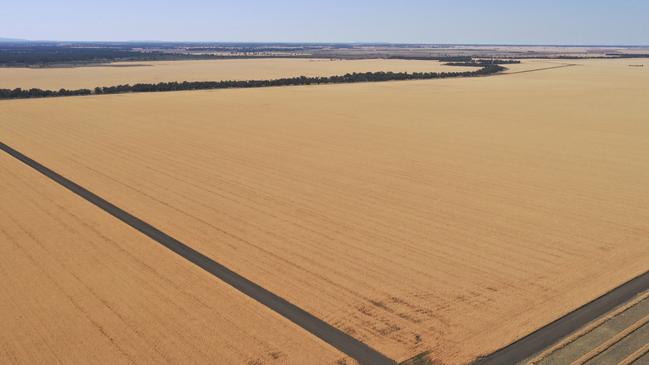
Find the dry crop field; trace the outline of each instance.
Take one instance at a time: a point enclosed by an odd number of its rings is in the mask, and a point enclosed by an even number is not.
[[[147,238],[2,152],[0,156],[0,291],[0,364],[164,364],[268,364],[333,362],[345,360],[344,356],[267,309],[177,257]]]
[[[480,78],[318,86],[97,96],[0,102],[0,140],[400,362],[423,351],[441,364],[463,364],[507,344],[647,270],[649,259],[649,103],[649,74],[646,69],[628,67],[628,60],[585,60],[572,67]],[[62,250],[77,250],[80,254],[60,257],[34,252],[31,256],[51,263],[52,272],[43,275],[35,264],[2,291],[26,304],[5,306],[2,320],[15,325],[0,327],[1,351],[16,351],[26,363],[30,352],[20,347],[38,333],[43,346],[54,349],[76,346],[80,333],[75,333],[63,315],[47,316],[69,305],[69,296],[32,298],[24,294],[26,285],[57,292],[43,281],[60,280],[60,286],[75,285],[102,291],[103,300],[132,314],[135,322],[153,314],[143,310],[148,300],[162,302],[148,310],[175,318],[176,332],[165,332],[165,341],[180,341],[172,333],[192,334],[198,343],[211,344],[215,326],[204,322],[228,319],[224,333],[244,333],[260,323],[249,316],[265,316],[268,328],[258,333],[260,345],[240,334],[246,350],[268,353],[276,345],[292,364],[302,356],[318,357],[314,363],[332,363],[342,356],[319,344],[310,334],[296,330],[259,306],[181,263],[179,259],[37,178],[32,172],[25,175],[3,199],[12,199],[11,208],[32,197],[37,185],[58,197],[50,202],[81,210],[65,224],[29,225],[40,211],[28,211],[34,202],[3,213],[0,224],[6,232],[21,218],[24,229],[0,257],[3,277],[14,269],[17,247],[37,245],[35,237]],[[29,305],[40,315],[20,330],[25,339],[17,342],[13,336]],[[68,231],[97,236],[94,243],[50,236]],[[237,360],[238,341],[227,337],[222,353]],[[98,302],[85,309],[86,316],[110,315]],[[284,345],[268,344],[267,332],[285,334]],[[156,273],[139,268],[133,258],[157,264]],[[185,323],[179,318],[199,307],[201,318]],[[68,295],[99,301],[73,287]],[[21,170],[3,159],[3,172]],[[78,271],[75,278],[64,270],[66,264]],[[151,293],[131,299],[143,287]],[[156,342],[160,349],[169,342]]]
[[[80,67],[46,68],[0,68],[0,88],[17,88],[66,89],[91,88],[99,86],[111,86],[123,84],[168,82],[175,81],[206,81],[268,79],[303,76],[329,76],[355,72],[385,71],[402,72],[448,72],[477,70],[477,68],[446,66],[437,61],[384,59],[347,60],[311,59],[268,59],[209,60],[187,61],[120,62],[100,66]]]

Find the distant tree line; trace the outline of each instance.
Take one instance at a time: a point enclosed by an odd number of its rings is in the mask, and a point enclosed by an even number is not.
[[[196,54],[177,52],[148,51],[144,52],[130,48],[108,47],[99,48],[90,46],[82,47],[69,47],[50,45],[0,45],[0,66],[5,67],[49,67],[59,65],[76,65],[95,64],[120,61],[155,61],[221,59],[244,58],[250,58],[250,56],[228,56],[208,54]]]
[[[36,88],[26,89],[17,88],[15,89],[0,89],[0,99],[12,99],[35,98],[49,97],[68,96],[91,95],[93,90],[87,89],[81,89],[69,90],[65,89],[55,90],[44,90]]]
[[[23,42],[0,42],[0,67],[42,67],[66,65],[93,64],[120,61],[190,60],[210,59],[253,58],[261,57],[254,53],[279,52],[297,52],[303,54],[298,55],[266,54],[265,58],[289,57],[359,59],[380,58],[416,60],[434,60],[455,63],[475,62],[472,56],[435,54],[423,55],[412,54],[400,48],[408,45],[377,44],[374,46],[390,49],[389,53],[381,52],[370,52],[363,49],[361,53],[335,52],[338,50],[357,49],[358,45],[348,44],[233,43],[200,43],[120,42]],[[649,54],[609,53],[605,55],[571,55],[521,54],[515,58],[581,59],[596,58],[649,58]],[[237,53],[230,55],[208,54],[217,51],[228,51]],[[207,54],[192,54],[199,51]],[[511,58],[503,54],[501,58]]]
[[[614,53],[610,53],[605,55],[541,55],[520,55],[516,58],[529,59],[542,59],[557,60],[555,59],[564,60],[578,60],[601,59],[607,60],[616,59],[624,59],[645,58],[649,58],[649,54],[630,54]]]
[[[649,54],[626,54],[614,53],[612,54],[605,54],[608,56],[618,58],[649,58]]]
[[[100,62],[111,60],[133,59],[147,55],[143,53],[125,49],[105,48],[78,48],[54,46],[5,46],[0,49],[0,65],[12,67],[23,66],[44,66],[54,64]]]
[[[489,65],[497,65],[516,64],[520,64],[521,62],[520,60],[508,59],[481,59],[477,60],[471,59],[470,61],[456,62],[450,62],[444,63],[444,65],[451,66],[464,66],[479,67],[483,67]]]
[[[471,62],[474,58],[470,56],[432,56],[434,55],[426,56],[420,56],[398,55],[393,55],[386,57],[389,59],[415,60],[427,60],[445,62]]]
[[[86,89],[72,90],[61,89],[57,91],[36,89],[0,89],[0,99],[32,98],[98,94],[114,94],[134,92],[156,92],[190,90],[224,89],[231,88],[250,88],[305,85],[392,81],[399,80],[420,80],[465,77],[473,77],[489,75],[506,70],[501,65],[489,64],[476,71],[452,72],[378,72],[350,73],[338,76],[320,77],[308,77],[304,76],[266,80],[218,81],[190,81],[178,82],[140,83],[132,85],[127,84],[123,85],[104,87],[97,87],[93,90]]]
[[[229,47],[215,46],[213,47],[189,47],[185,48],[189,51],[212,52],[225,52],[248,53],[275,52],[295,52],[300,51],[315,50],[323,48],[318,46],[309,47],[305,46],[285,47]]]

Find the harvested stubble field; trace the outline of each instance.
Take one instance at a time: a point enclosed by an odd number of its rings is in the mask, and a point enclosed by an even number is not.
[[[232,60],[166,61],[142,62],[118,62],[101,66],[52,68],[0,68],[0,88],[17,88],[65,89],[93,88],[99,86],[113,86],[122,84],[194,81],[204,81],[270,79],[303,76],[329,76],[355,72],[376,72],[381,71],[406,72],[454,72],[459,71],[458,67],[446,66],[437,61],[385,59],[347,60],[312,59],[237,59]],[[463,67],[462,70],[472,71],[479,68]]]
[[[272,312],[169,252],[154,242],[2,152],[0,156],[0,270],[0,364],[257,364],[316,363],[320,361],[353,363],[338,352]]]
[[[462,364],[505,345],[647,270],[649,259],[649,136],[648,112],[649,72],[628,67],[626,60],[575,61],[579,66],[483,78],[279,88],[98,96],[0,102],[1,140],[310,312],[399,361],[425,351],[442,364]]]

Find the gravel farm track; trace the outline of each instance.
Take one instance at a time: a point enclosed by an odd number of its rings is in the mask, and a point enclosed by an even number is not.
[[[628,301],[638,294],[649,290],[649,271],[616,288],[600,297],[517,341],[506,347],[494,353],[476,361],[473,365],[484,365],[517,364],[544,350],[561,339],[567,336]]]

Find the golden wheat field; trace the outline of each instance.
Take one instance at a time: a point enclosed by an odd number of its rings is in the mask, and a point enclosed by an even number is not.
[[[17,88],[66,89],[91,88],[99,86],[111,86],[123,84],[168,82],[175,81],[209,81],[232,80],[269,79],[303,76],[329,76],[355,72],[383,71],[404,72],[451,72],[475,70],[477,68],[446,66],[437,61],[385,59],[345,60],[314,59],[266,59],[208,60],[186,61],[118,62],[105,65],[82,67],[42,68],[0,68],[0,88]]]
[[[0,285],[0,364],[164,364],[274,364],[349,361],[341,354],[255,302],[182,260],[147,238],[2,152],[0,156]]]
[[[398,361],[425,351],[439,364],[463,364],[506,345],[644,271],[649,260],[649,71],[630,67],[625,60],[572,61],[576,66],[479,78],[256,89],[113,95],[0,102],[0,140]],[[104,299],[140,320],[148,315],[135,307],[164,294],[166,302],[180,301],[179,307],[153,307],[162,316],[200,307],[201,320],[220,321],[224,315],[235,334],[242,337],[255,312],[288,337],[281,353],[292,354],[291,327],[194,270],[127,230],[115,228],[112,220],[70,201],[65,208],[86,209],[92,219],[84,225],[72,216],[67,225],[83,234],[112,237],[122,246],[75,243],[83,253],[67,263],[84,275],[109,282]],[[60,272],[23,273],[35,287],[55,279],[72,290],[86,291],[78,280],[53,263]],[[310,347],[294,356],[314,356],[325,365],[340,357],[303,332],[301,339]],[[51,228],[32,227],[11,247],[36,244],[27,236],[66,231],[53,221]],[[151,293],[126,304],[110,295],[143,287]],[[177,275],[147,272],[135,264],[133,256],[147,262],[162,261],[157,270],[176,270]],[[40,335],[54,337],[56,325],[38,326],[45,319],[31,318]],[[209,304],[206,308],[181,291],[176,279]],[[7,308],[3,322],[15,321],[26,313]],[[109,251],[109,262],[94,258],[92,250]],[[42,346],[75,346],[58,337]],[[25,172],[24,184],[48,184]],[[31,216],[30,203],[14,214],[25,219]],[[223,313],[209,308],[222,301],[229,303]],[[45,299],[22,298],[34,306],[44,306]],[[223,295],[242,301],[240,313]],[[59,293],[55,302],[67,307],[70,299]],[[263,337],[259,339],[262,349],[275,348]],[[16,181],[16,192],[34,193]],[[104,273],[82,268],[106,265]],[[5,274],[11,262],[0,258]],[[182,322],[189,332],[202,330]],[[6,194],[19,205],[20,195]],[[48,262],[56,258],[36,253]],[[167,333],[165,341],[180,341]],[[2,225],[12,225],[5,214]],[[84,300],[99,300],[86,293]]]

